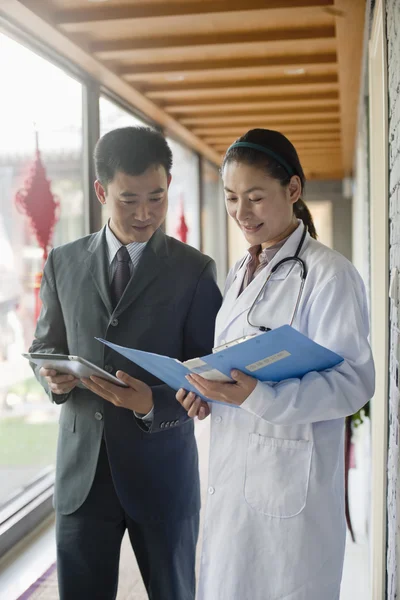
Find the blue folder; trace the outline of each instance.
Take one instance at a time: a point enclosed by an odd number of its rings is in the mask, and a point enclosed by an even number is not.
[[[121,346],[102,339],[95,338],[149,372],[175,390],[182,388],[193,392],[207,400],[194,387],[190,385],[185,376],[194,372],[200,375],[211,368],[220,372],[229,378],[232,369],[237,369],[261,381],[277,382],[294,378],[300,378],[312,371],[321,371],[333,368],[343,361],[342,357],[337,354],[314,342],[287,324],[274,330],[262,333],[240,343],[200,358],[200,366],[190,369],[178,360],[173,358]]]

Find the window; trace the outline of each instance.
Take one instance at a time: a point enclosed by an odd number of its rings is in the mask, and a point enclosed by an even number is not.
[[[204,253],[212,257],[216,262],[219,285],[223,290],[227,273],[227,217],[224,198],[223,188],[221,178],[217,167],[205,160],[202,160],[202,201],[201,220],[202,242],[202,249]]]
[[[23,186],[35,153],[35,129],[37,130],[42,159],[52,191],[60,201],[59,218],[54,230],[53,245],[58,245],[77,238],[85,234],[82,171],[82,85],[60,69],[4,35],[0,35],[0,78],[2,85],[0,108],[0,397],[0,509],[6,500],[28,485],[44,471],[54,467],[57,431],[58,408],[52,404],[34,377],[28,363],[21,355],[31,344],[35,326],[35,276],[42,268],[42,253],[30,228],[27,216],[18,211],[14,201],[15,193]]]
[[[191,150],[172,139],[167,139],[173,154],[172,180],[169,190],[169,208],[166,221],[166,233],[180,239],[179,232],[182,214],[188,229],[187,234],[187,243],[200,250],[200,205],[199,182],[199,156]]]

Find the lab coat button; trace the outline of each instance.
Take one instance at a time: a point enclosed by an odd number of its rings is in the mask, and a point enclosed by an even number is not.
[[[215,490],[214,487],[210,486],[208,489],[208,493],[211,495],[214,494]]]
[[[112,366],[107,364],[106,366],[105,364],[104,370],[109,373],[112,373],[113,369],[113,367]]]
[[[115,327],[117,326],[119,322],[118,319],[114,318],[111,322],[111,324],[114,328]]]
[[[215,419],[215,423],[220,423],[222,421],[222,417],[221,416],[217,416]]]
[[[95,416],[94,414],[96,420],[100,421],[104,418],[103,417],[102,413],[97,411],[96,413],[95,411]]]

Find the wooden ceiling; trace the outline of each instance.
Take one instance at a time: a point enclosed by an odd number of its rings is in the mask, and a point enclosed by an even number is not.
[[[168,134],[177,136],[217,164],[230,143],[250,128],[259,127],[278,129],[288,136],[297,148],[308,179],[340,178],[352,174],[363,39],[365,0],[6,0],[2,0],[1,12],[47,42],[163,126]]]

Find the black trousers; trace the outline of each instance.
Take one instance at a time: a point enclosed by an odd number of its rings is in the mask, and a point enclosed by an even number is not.
[[[101,447],[95,479],[89,495],[83,504],[75,513],[68,515],[56,514],[57,563],[60,600],[114,600],[117,594],[120,550],[123,535],[127,529],[143,580],[150,600],[195,600],[195,552],[198,535],[199,521],[198,515],[185,520],[154,524],[140,524],[133,521],[124,511],[117,497],[112,479],[104,441]]]

